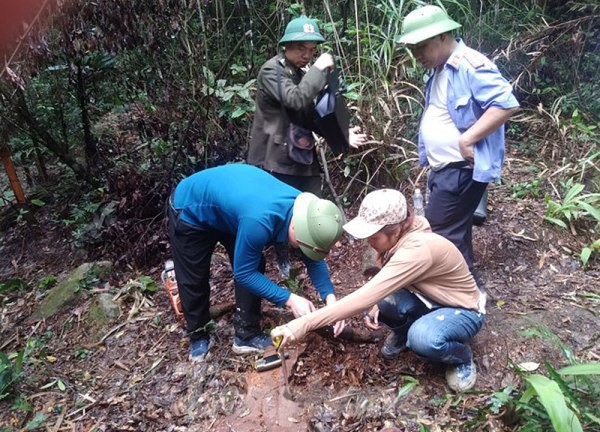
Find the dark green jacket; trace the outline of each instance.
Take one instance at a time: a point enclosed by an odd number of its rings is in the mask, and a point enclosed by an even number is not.
[[[314,100],[326,83],[327,71],[321,71],[313,66],[305,73],[286,61],[282,54],[269,59],[262,67],[257,78],[256,109],[251,134],[247,162],[271,172],[282,174],[301,176],[311,176],[320,174],[319,163],[316,154],[312,165],[297,164],[288,157],[288,150],[285,137],[289,121],[312,130],[318,133],[313,124]],[[281,68],[281,98],[280,100],[277,81],[277,68]],[[282,113],[282,104],[285,108],[288,118]]]

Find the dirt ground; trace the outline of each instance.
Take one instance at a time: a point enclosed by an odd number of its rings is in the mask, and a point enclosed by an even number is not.
[[[95,294],[124,286],[128,279],[148,274],[158,281],[161,268],[134,270],[127,274],[115,274],[114,279],[87,292],[80,302],[65,312],[39,323],[26,320],[44,295],[39,289],[0,294],[0,351],[7,353],[22,350],[28,337],[39,337],[38,347],[27,363],[25,376],[18,385],[19,393],[33,408],[30,413],[16,408],[14,399],[0,400],[0,430],[23,430],[30,421],[40,419],[41,430],[104,431],[376,431],[393,426],[402,431],[480,430],[501,431],[515,430],[487,412],[491,394],[508,386],[519,387],[522,378],[515,365],[525,362],[538,362],[543,373],[545,360],[557,368],[567,363],[561,344],[582,361],[600,361],[600,273],[597,266],[582,272],[579,262],[568,250],[580,250],[581,245],[569,234],[542,221],[545,207],[542,199],[515,199],[509,185],[491,185],[488,221],[481,227],[475,227],[474,238],[477,264],[488,291],[487,322],[472,344],[479,373],[475,389],[463,395],[452,394],[446,385],[442,366],[425,363],[408,351],[392,362],[379,357],[380,343],[352,343],[312,334],[300,345],[290,348],[288,395],[280,368],[260,374],[253,369],[254,357],[235,356],[231,351],[232,335],[231,312],[217,319],[214,336],[217,342],[205,364],[188,362],[188,342],[181,323],[170,310],[167,294],[162,290],[148,296],[151,301],[130,322],[126,319],[132,305],[126,301],[110,335],[102,343],[92,344],[83,314]],[[46,275],[65,275],[86,258],[70,247],[70,240],[58,223],[25,230],[9,230],[0,234],[0,268],[3,280],[18,277],[33,284]],[[328,258],[334,284],[341,295],[351,292],[364,282],[360,264],[364,245],[344,238]],[[231,272],[225,255],[217,254],[213,268],[212,304],[224,304],[232,302]],[[264,302],[264,327],[268,329],[287,321],[291,315]],[[509,158],[505,175],[514,182],[528,178],[528,162]],[[557,337],[556,341],[530,336],[532,326]],[[271,261],[266,272],[277,280],[278,275]],[[362,329],[361,320],[353,317],[349,324]],[[315,291],[305,283],[304,292],[311,297]]]

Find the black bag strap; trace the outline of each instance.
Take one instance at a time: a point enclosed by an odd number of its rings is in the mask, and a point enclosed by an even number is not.
[[[282,62],[278,60],[277,62],[278,66],[276,71],[278,91],[279,101],[282,113],[284,117],[287,121],[288,124],[289,122],[289,117],[287,114],[287,112],[283,103],[282,90],[282,71],[285,67],[285,66]]]

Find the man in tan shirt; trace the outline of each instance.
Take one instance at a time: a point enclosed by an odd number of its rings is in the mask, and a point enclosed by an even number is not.
[[[481,294],[460,251],[448,240],[432,232],[426,219],[412,214],[403,195],[398,190],[382,189],[368,194],[363,201],[357,217],[345,225],[344,229],[354,237],[367,240],[370,246],[377,252],[381,270],[365,285],[336,303],[294,320],[273,330],[272,336],[284,336],[284,343],[300,339],[310,331],[370,309],[365,318],[368,327],[376,329],[381,321],[392,330],[382,347],[382,355],[390,360],[408,348],[420,356],[434,361],[449,364],[446,376],[450,388],[456,391],[465,391],[475,385],[476,371],[470,347],[466,343],[482,328],[485,317],[485,295]]]

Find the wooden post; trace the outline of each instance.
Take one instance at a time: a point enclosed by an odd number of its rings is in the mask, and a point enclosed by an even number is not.
[[[14,166],[11,159],[9,150],[7,146],[0,144],[0,156],[2,160],[5,170],[7,174],[13,191],[18,203],[22,205],[25,204],[25,198],[23,190],[20,183]]]

